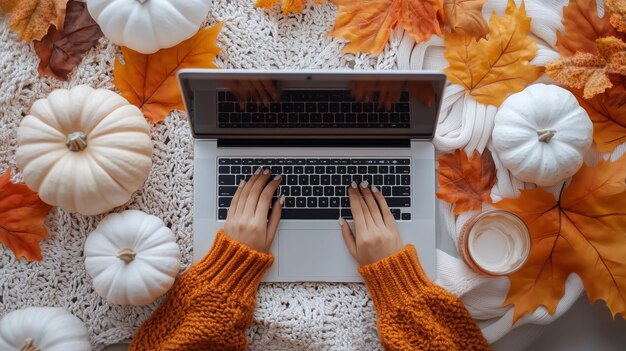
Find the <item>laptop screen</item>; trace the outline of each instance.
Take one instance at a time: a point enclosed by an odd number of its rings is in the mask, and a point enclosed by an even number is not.
[[[433,137],[445,84],[444,74],[401,71],[321,71],[297,72],[279,71],[271,72],[223,70],[182,70],[178,75],[195,138],[217,139],[264,138],[285,139],[304,138],[319,139],[328,138],[389,139],[396,138],[429,139]]]

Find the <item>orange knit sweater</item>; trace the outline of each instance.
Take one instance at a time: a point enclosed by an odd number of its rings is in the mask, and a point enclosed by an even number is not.
[[[262,277],[273,262],[273,255],[255,251],[244,245],[230,239],[220,231],[208,256],[193,266],[179,278],[168,294],[166,299],[137,332],[130,347],[130,351],[193,351],[216,350],[247,350],[246,328],[252,323],[257,288]],[[403,250],[392,256],[363,267],[359,271],[368,287],[378,315],[378,328],[382,344],[386,350],[431,350],[452,351],[489,350],[488,344],[460,300],[429,280],[420,266],[415,248],[408,244]]]

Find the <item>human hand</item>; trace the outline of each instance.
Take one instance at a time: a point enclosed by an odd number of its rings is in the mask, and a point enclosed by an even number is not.
[[[341,216],[339,220],[341,225],[343,237],[350,252],[360,266],[367,265],[394,254],[402,249],[403,244],[398,231],[395,220],[383,196],[375,186],[368,188],[368,184],[365,180],[358,188],[354,181],[348,190],[352,215],[354,220],[356,234],[354,234],[346,221]]]
[[[232,200],[224,227],[225,234],[232,239],[244,244],[257,251],[268,252],[275,236],[280,219],[284,200],[283,195],[275,202],[268,222],[268,213],[272,197],[282,181],[282,177],[278,175],[268,183],[271,174],[270,170],[259,167],[247,182],[242,180]]]
[[[378,91],[378,97],[377,101],[378,105],[378,109],[390,111],[393,109],[393,104],[400,100],[405,82],[403,81],[358,81],[353,84],[351,94],[357,101],[368,102],[373,102],[375,91]]]
[[[238,81],[234,80],[226,82],[229,89],[233,94],[239,103],[240,107],[244,107],[245,103],[249,101],[253,101],[268,106],[271,101],[278,101],[279,97],[278,90],[273,82],[268,80]]]

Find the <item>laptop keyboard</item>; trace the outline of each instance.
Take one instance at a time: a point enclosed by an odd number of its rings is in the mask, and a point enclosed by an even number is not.
[[[292,90],[281,92],[281,102],[270,102],[268,106],[260,102],[246,102],[242,107],[233,94],[226,91],[218,91],[218,128],[409,128],[411,123],[409,97],[408,92],[402,92],[400,101],[394,102],[389,112],[378,101],[378,93],[374,93],[373,102],[357,102],[348,90]]]
[[[273,175],[283,175],[282,183],[274,197],[272,203],[281,195],[285,195],[285,202],[282,212],[282,219],[337,219],[340,215],[348,219],[352,218],[347,190],[353,180],[358,184],[365,180],[371,185],[375,185],[385,197],[396,220],[411,220],[411,167],[410,158],[238,158],[218,158],[218,219],[222,220],[226,219],[228,208],[241,180],[249,178],[258,167],[269,168]]]

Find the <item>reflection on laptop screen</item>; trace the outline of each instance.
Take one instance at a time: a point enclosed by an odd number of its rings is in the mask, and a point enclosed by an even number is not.
[[[427,138],[432,137],[445,79],[422,78],[418,75],[408,79],[401,75],[380,75],[376,76],[352,74],[340,79],[335,75],[309,77],[304,76],[277,79],[275,75],[266,78],[261,75],[251,76],[214,77],[191,89],[194,95],[194,131],[196,135],[208,135],[221,138],[235,137],[244,134],[263,136],[284,137],[303,136],[310,137],[335,135],[343,137],[355,136],[378,137],[398,137]]]

